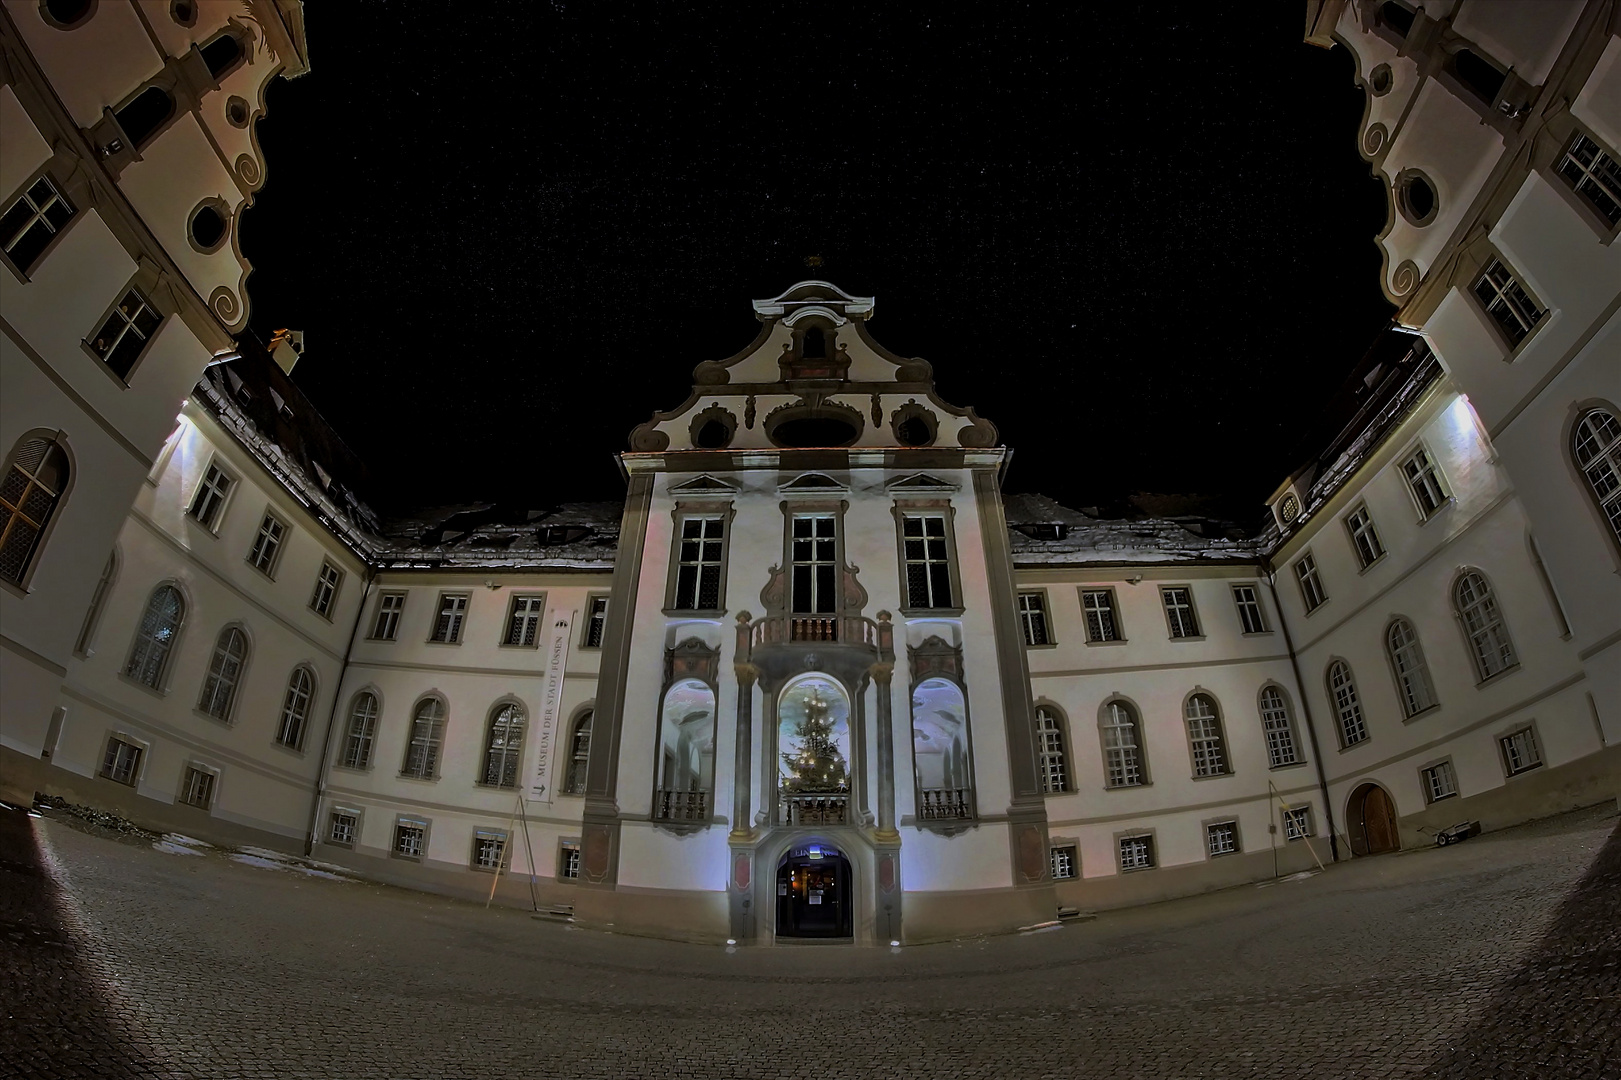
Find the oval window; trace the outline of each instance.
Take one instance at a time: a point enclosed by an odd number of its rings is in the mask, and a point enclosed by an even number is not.
[[[191,239],[197,247],[205,252],[211,252],[219,247],[225,238],[227,230],[227,222],[225,217],[213,203],[205,203],[193,212],[189,229]]]
[[[797,448],[820,447],[842,447],[854,442],[860,433],[854,425],[839,417],[816,417],[812,416],[786,420],[776,425],[771,434],[772,441],[780,446]]]
[[[226,105],[226,116],[229,123],[238,128],[245,128],[250,118],[250,110],[246,100],[238,96],[231,96]]]
[[[1439,199],[1433,183],[1421,173],[1415,170],[1406,170],[1398,177],[1397,200],[1399,208],[1412,225],[1421,227],[1430,224],[1437,214]]]
[[[49,23],[60,29],[72,29],[86,19],[92,8],[92,0],[42,0],[41,10]]]
[[[699,448],[708,449],[718,449],[723,448],[730,442],[732,433],[729,427],[719,419],[710,419],[699,428],[694,441]]]
[[[1393,75],[1391,67],[1387,64],[1380,64],[1371,71],[1369,81],[1370,87],[1374,96],[1381,96],[1389,92],[1393,84]]]
[[[920,416],[912,416],[899,423],[896,429],[897,438],[903,446],[923,446],[932,441],[933,434],[928,423]]]

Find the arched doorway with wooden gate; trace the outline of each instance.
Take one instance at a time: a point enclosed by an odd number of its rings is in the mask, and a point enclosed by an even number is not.
[[[1383,788],[1373,783],[1364,783],[1352,791],[1347,808],[1347,829],[1353,854],[1358,856],[1379,854],[1399,850],[1401,846],[1393,800]]]

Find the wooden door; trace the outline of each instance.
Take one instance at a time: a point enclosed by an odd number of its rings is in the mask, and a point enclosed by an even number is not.
[[[1400,845],[1393,805],[1387,793],[1379,786],[1371,786],[1363,799],[1363,817],[1364,829],[1369,855],[1398,850]]]

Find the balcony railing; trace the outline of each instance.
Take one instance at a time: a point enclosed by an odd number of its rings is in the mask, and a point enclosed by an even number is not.
[[[968,788],[950,788],[948,789],[921,789],[917,816],[919,820],[947,820],[968,819],[972,817]]]
[[[705,791],[677,791],[658,789],[655,794],[654,817],[659,820],[690,821],[704,821],[708,819],[708,805],[709,793]]]
[[[847,822],[849,796],[845,794],[783,794],[781,798],[782,817],[786,825],[828,825],[843,824]]]
[[[861,646],[877,651],[882,650],[879,625],[861,616],[842,615],[788,615],[762,618],[750,627],[750,649],[766,645],[806,643],[835,643]]]

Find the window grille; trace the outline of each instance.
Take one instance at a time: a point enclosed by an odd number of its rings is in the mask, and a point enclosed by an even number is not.
[[[539,628],[544,606],[544,596],[514,596],[512,602],[505,644],[531,647],[537,645]]]
[[[1555,171],[1591,203],[1601,216],[1613,227],[1621,223],[1621,163],[1584,134],[1578,132],[1572,139]]]
[[[1424,519],[1431,517],[1446,503],[1447,497],[1441,484],[1438,471],[1425,450],[1420,448],[1402,462],[1401,470],[1410,492]]]
[[[797,516],[792,519],[791,554],[792,558],[792,605],[794,614],[814,614],[831,613],[836,610],[836,564],[835,519],[831,516]]]
[[[505,862],[508,835],[502,832],[479,829],[475,831],[474,839],[473,862],[475,869],[494,871],[501,869]]]
[[[410,739],[402,775],[422,779],[432,779],[436,777],[438,758],[442,741],[445,718],[445,705],[439,698],[427,698],[418,704],[414,712]]]
[[[1621,541],[1621,423],[1614,414],[1604,409],[1594,409],[1583,415],[1576,427],[1573,440],[1574,457],[1617,541]]]
[[[1207,824],[1206,829],[1207,851],[1212,856],[1232,854],[1239,851],[1236,820]]]
[[[1234,585],[1232,591],[1244,634],[1258,634],[1268,632],[1257,590],[1254,586],[1244,585]]]
[[[430,640],[439,643],[459,643],[469,599],[468,594],[440,594],[438,612]]]
[[[1517,665],[1517,657],[1492,589],[1480,574],[1470,571],[1460,576],[1454,588],[1454,603],[1470,645],[1478,681],[1482,681]]]
[[[330,618],[333,610],[337,593],[343,577],[342,572],[330,563],[324,561],[318,577],[310,603],[310,608],[323,617]]]
[[[1094,643],[1121,640],[1112,590],[1097,590],[1086,590],[1082,592],[1082,602],[1086,623],[1088,640]]]
[[[1019,612],[1025,641],[1028,646],[1039,646],[1051,644],[1049,635],[1043,594],[1039,592],[1025,592],[1018,595]]]
[[[1545,313],[1531,298],[1513,273],[1508,270],[1500,260],[1492,259],[1476,280],[1472,290],[1488,314],[1499,327],[1512,345],[1519,345]]]
[[[18,585],[22,584],[37,553],[40,540],[65,488],[69,473],[66,453],[53,441],[45,439],[27,439],[17,444],[0,485],[0,578]]]
[[[55,235],[61,231],[74,216],[74,207],[57,189],[49,177],[41,177],[0,214],[0,246],[19,270],[26,273],[33,267]]]
[[[1291,841],[1306,839],[1312,835],[1311,816],[1311,809],[1309,805],[1284,809],[1283,820],[1285,830],[1286,840]]]
[[[139,766],[143,752],[142,748],[114,737],[109,739],[100,775],[117,783],[134,786],[139,773]]]
[[[604,596],[595,596],[590,598],[586,634],[584,643],[585,647],[597,648],[601,647],[604,635],[608,598]]]
[[[1120,838],[1118,843],[1120,863],[1122,871],[1127,871],[1151,868],[1155,865],[1153,835],[1140,835]]]
[[[274,568],[277,555],[280,549],[285,531],[285,525],[271,514],[266,513],[262,521],[249,555],[250,564],[265,574],[270,575]]]
[[[130,289],[111,313],[89,344],[93,352],[122,380],[126,380],[134,365],[161,322],[161,316],[137,290]]]
[[[585,794],[587,780],[593,713],[587,712],[578,720],[574,729],[571,754],[565,787],[566,794]]]
[[[1432,803],[1458,794],[1455,776],[1451,761],[1444,761],[1421,770],[1427,802]]]
[[[217,466],[209,465],[203,481],[196,491],[189,509],[189,514],[203,526],[212,530],[216,529],[220,513],[235,482]]]
[[[1161,592],[1172,638],[1183,638],[1196,637],[1200,634],[1191,598],[1191,589],[1184,587],[1162,588]]]
[[[1349,666],[1344,661],[1334,661],[1328,669],[1328,682],[1331,699],[1334,703],[1340,731],[1342,745],[1349,747],[1366,740],[1369,736],[1361,708],[1359,698]]]
[[[406,594],[402,592],[380,593],[372,634],[373,640],[391,641],[396,640]]]
[[[559,857],[558,878],[566,880],[575,880],[579,878],[581,862],[581,854],[579,842],[566,840],[559,843]]]
[[[1528,727],[1499,738],[1506,772],[1511,776],[1540,767],[1543,763],[1533,729]]]
[[[175,587],[164,585],[155,590],[149,599],[125,668],[126,675],[153,689],[160,689],[174,641],[180,629],[184,607],[179,591]]]
[[[394,854],[410,859],[422,859],[425,849],[426,822],[411,820],[401,820],[396,822],[393,849]]]
[[[1359,506],[1348,514],[1345,520],[1360,567],[1365,569],[1381,558],[1385,552],[1368,509],[1364,506]]]
[[[685,611],[711,611],[720,609],[720,586],[722,566],[724,522],[719,517],[704,517],[683,519],[674,608]]]
[[[1043,794],[1062,793],[1068,791],[1067,766],[1061,720],[1051,708],[1039,706],[1035,709],[1038,749],[1038,762]]]
[[[1228,770],[1220,721],[1214,699],[1204,694],[1194,694],[1186,701],[1185,712],[1194,765],[1194,776],[1199,777],[1225,775]]]
[[[1138,724],[1132,709],[1123,702],[1115,701],[1106,705],[1103,729],[1103,743],[1105,758],[1107,787],[1137,786],[1143,783],[1142,761],[1138,735]]]
[[[1072,845],[1055,846],[1050,849],[1051,869],[1051,875],[1054,880],[1068,880],[1077,877],[1078,860],[1076,847]]]
[[[1260,712],[1267,744],[1270,767],[1276,768],[1297,763],[1298,759],[1292,722],[1282,692],[1275,687],[1269,686],[1263,689],[1260,696]]]
[[[229,720],[247,652],[247,637],[239,628],[231,627],[223,631],[217,640],[197,709],[219,720]]]
[[[313,676],[307,668],[301,666],[294,669],[286,691],[276,740],[283,745],[295,749],[300,749],[305,733],[314,690]]]
[[[1306,611],[1310,613],[1327,601],[1327,596],[1311,553],[1307,552],[1302,555],[1294,567]]]
[[[484,767],[481,784],[509,788],[517,787],[522,754],[522,746],[525,729],[525,715],[521,707],[510,702],[497,708],[491,716],[486,742]]]
[[[906,515],[903,519],[903,540],[908,607],[914,609],[939,609],[952,607],[949,557],[943,517],[935,515],[920,516]]]
[[[369,692],[363,692],[355,696],[350,712],[341,762],[344,767],[355,769],[366,769],[370,763],[379,709],[377,697]]]
[[[1396,677],[1405,716],[1412,717],[1436,705],[1437,698],[1421,645],[1415,629],[1409,620],[1399,618],[1392,623],[1387,632],[1387,648]]]
[[[335,811],[330,814],[329,821],[328,842],[336,845],[352,847],[355,842],[358,830],[358,819],[355,814],[344,811]]]

